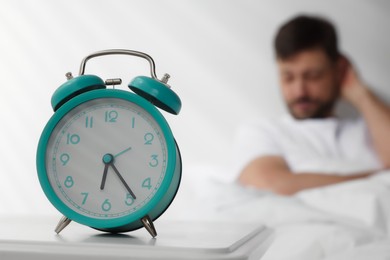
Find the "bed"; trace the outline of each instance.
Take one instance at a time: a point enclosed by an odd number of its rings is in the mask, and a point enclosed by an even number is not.
[[[390,259],[390,171],[381,171],[368,178],[343,183],[304,191],[289,197],[276,195],[271,193],[249,188],[245,188],[234,182],[226,181],[220,177],[224,170],[214,166],[193,166],[184,172],[180,190],[172,206],[163,218],[214,221],[234,223],[250,223],[257,224],[262,223],[274,230],[275,238],[269,249],[262,259],[324,259],[328,260],[345,259]]]

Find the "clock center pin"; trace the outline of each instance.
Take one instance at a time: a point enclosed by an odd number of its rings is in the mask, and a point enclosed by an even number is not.
[[[102,160],[105,164],[109,164],[113,162],[114,158],[115,157],[111,154],[108,153],[104,155],[102,159]]]

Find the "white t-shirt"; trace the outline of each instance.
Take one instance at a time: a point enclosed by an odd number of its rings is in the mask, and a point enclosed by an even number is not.
[[[292,171],[297,173],[310,172],[348,175],[367,170],[376,170],[382,168],[382,164],[379,160],[372,146],[367,126],[362,118],[355,119],[337,118],[296,120],[290,116],[286,116],[280,120],[264,120],[243,125],[239,128],[235,142],[234,149],[233,164],[234,178],[237,178],[241,170],[249,163],[253,160],[260,157],[269,155],[280,156],[284,158]]]

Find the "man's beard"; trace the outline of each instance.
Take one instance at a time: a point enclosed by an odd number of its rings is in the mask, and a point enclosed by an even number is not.
[[[295,119],[321,119],[329,117],[332,113],[335,104],[337,99],[335,98],[332,99],[327,101],[321,101],[316,99],[312,99],[308,97],[302,97],[288,103],[287,106],[290,113]],[[298,104],[315,104],[316,107],[312,110],[302,114],[296,113],[294,110],[294,106]]]

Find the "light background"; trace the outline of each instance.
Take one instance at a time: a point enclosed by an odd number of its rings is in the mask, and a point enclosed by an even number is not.
[[[166,72],[171,75],[170,84],[183,101],[183,109],[179,116],[166,115],[182,151],[185,177],[188,168],[201,164],[224,166],[231,160],[230,151],[235,129],[239,123],[251,118],[280,116],[285,110],[279,95],[277,77],[272,49],[272,41],[276,30],[282,22],[299,13],[317,14],[330,18],[338,27],[341,49],[352,58],[364,78],[376,92],[389,100],[390,64],[390,5],[388,1],[370,0],[319,1],[315,0],[288,1],[222,0],[164,0],[144,1],[126,0],[117,1],[88,0],[44,1],[0,0],[0,73],[1,77],[0,108],[0,214],[56,214],[54,210],[43,195],[38,182],[35,166],[36,147],[42,129],[52,114],[50,99],[56,88],[65,82],[65,73],[71,71],[76,76],[82,57],[99,50],[117,48],[131,49],[146,52],[154,58],[159,78]],[[126,84],[135,76],[149,74],[148,62],[135,58],[116,56],[93,59],[87,65],[87,72],[106,78],[121,77]]]

